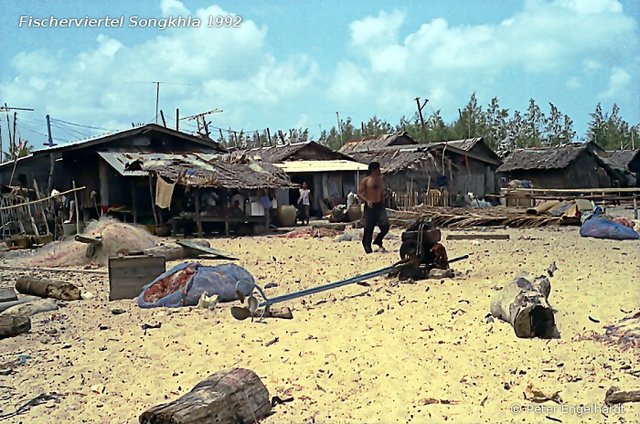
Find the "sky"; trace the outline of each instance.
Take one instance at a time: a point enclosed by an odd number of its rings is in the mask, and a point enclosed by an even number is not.
[[[60,1],[6,0],[0,18],[0,103],[34,110],[18,112],[18,134],[39,148],[46,140],[45,114],[51,115],[53,138],[60,143],[156,120],[156,83],[160,80],[159,107],[164,111],[168,126],[175,126],[175,110],[179,107],[181,118],[219,108],[222,112],[207,115],[213,127],[246,132],[308,127],[313,138],[337,123],[336,111],[343,120],[350,116],[356,126],[375,115],[396,125],[401,117],[412,118],[416,112],[415,97],[428,98],[425,114],[440,110],[445,121],[452,122],[474,92],[484,108],[495,95],[503,108],[525,111],[531,97],[548,113],[550,102],[572,118],[579,137],[583,137],[598,101],[606,112],[617,102],[623,118],[633,125],[640,122],[640,2],[636,0],[432,0],[416,1],[340,0],[228,0]],[[80,19],[75,28],[35,28],[34,19]],[[91,27],[82,18],[122,18],[111,27]],[[180,120],[181,130],[195,131],[195,121]],[[162,18],[173,17],[176,27],[161,29]],[[6,118],[2,115],[2,135],[6,136]]]

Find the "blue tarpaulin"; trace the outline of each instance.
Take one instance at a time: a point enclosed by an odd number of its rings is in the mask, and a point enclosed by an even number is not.
[[[198,263],[191,263],[187,262],[178,265],[157,277],[154,281],[144,286],[142,292],[137,299],[137,305],[143,308],[193,306],[197,305],[201,295],[205,293],[209,296],[218,295],[220,301],[231,301],[237,299],[236,288],[246,297],[252,292],[255,283],[251,274],[244,268],[234,264],[226,264],[214,266],[205,266]]]
[[[581,226],[579,232],[582,237],[588,237],[612,239],[618,240],[633,239],[640,239],[640,235],[635,230],[617,222],[612,221],[601,216],[601,209],[597,207],[593,214],[586,219]]]

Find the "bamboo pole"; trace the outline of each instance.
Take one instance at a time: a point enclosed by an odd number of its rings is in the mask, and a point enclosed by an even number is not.
[[[74,190],[73,194],[74,194],[75,213],[76,223],[76,234],[80,234],[79,212],[78,200],[76,187],[75,180],[72,181],[72,186]]]
[[[55,198],[56,196],[51,196],[37,200],[9,206],[1,207],[0,210],[7,210],[17,208],[28,205],[39,203]],[[62,196],[63,195],[86,189],[86,185],[81,187],[65,191],[58,194],[57,196]]]
[[[149,175],[149,186],[151,201],[152,210],[154,219],[155,226],[158,226],[158,219],[156,214],[155,203],[155,199],[152,182],[152,177],[150,173]]]

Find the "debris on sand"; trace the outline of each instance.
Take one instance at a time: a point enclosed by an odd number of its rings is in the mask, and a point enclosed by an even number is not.
[[[29,255],[15,260],[16,265],[36,267],[41,266],[53,267],[60,266],[78,266],[93,263],[103,266],[107,265],[109,257],[118,255],[119,253],[136,250],[142,250],[156,246],[156,238],[141,227],[130,225],[108,218],[101,218],[100,220],[91,222],[87,227],[82,235],[94,238],[101,238],[101,248],[93,255],[87,257],[87,244],[70,239],[51,243],[41,249],[34,251]]]
[[[300,229],[294,230],[284,234],[277,235],[276,237],[281,238],[310,238],[331,237],[335,237],[339,233],[337,230],[325,228],[304,228]]]
[[[615,324],[606,326],[604,334],[600,334],[595,332],[590,332],[579,336],[574,340],[593,340],[602,342],[608,345],[618,345],[622,351],[631,348],[640,348],[640,310],[628,317],[622,319]]]

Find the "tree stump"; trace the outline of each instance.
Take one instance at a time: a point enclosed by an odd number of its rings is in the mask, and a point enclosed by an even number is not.
[[[15,336],[28,331],[31,329],[31,321],[29,317],[17,315],[18,316],[8,315],[0,315],[0,339],[11,337]]]
[[[140,424],[193,424],[216,423],[252,423],[265,417],[271,413],[271,407],[268,391],[256,374],[252,370],[238,368],[217,372],[196,385],[191,392],[172,402],[155,406],[143,412],[139,419]]]
[[[549,279],[544,276],[538,276],[531,282],[523,277],[516,278],[499,292],[491,303],[491,314],[495,317],[507,322],[514,328],[517,337],[524,338],[538,337],[543,338],[552,338],[555,334],[555,324],[553,311],[548,301],[548,297],[551,288]]]
[[[18,279],[15,286],[18,292],[24,294],[28,294],[46,298],[52,298],[67,301],[76,300],[80,300],[81,296],[79,288],[73,284],[65,282],[38,278],[31,276],[23,276]]]

